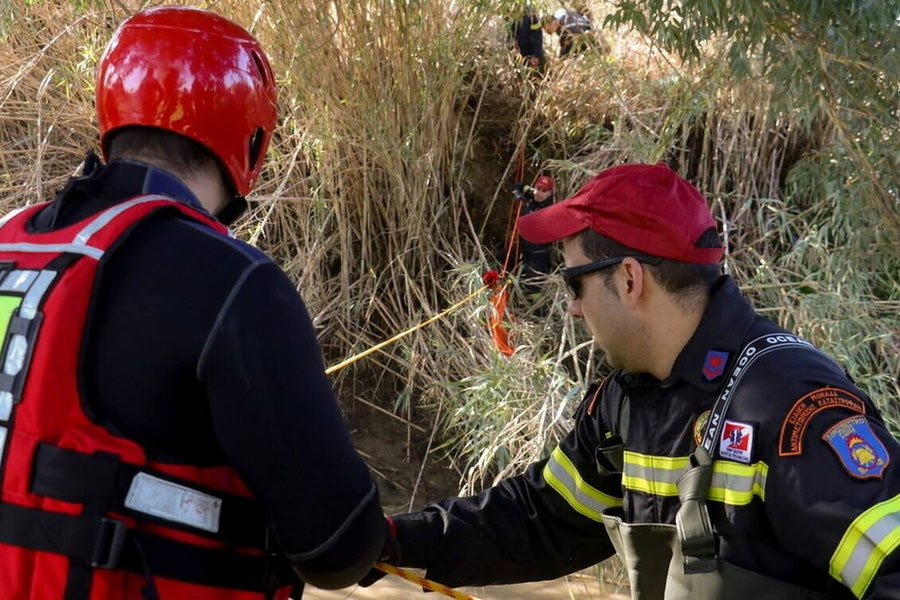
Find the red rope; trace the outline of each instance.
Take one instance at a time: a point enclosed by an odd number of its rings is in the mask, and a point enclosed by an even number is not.
[[[505,276],[510,271],[514,269],[517,263],[519,242],[517,232],[517,221],[521,211],[521,202],[515,202],[511,207],[507,227],[508,244],[507,251],[501,271],[501,275]],[[524,181],[525,161],[525,151],[523,147],[519,152],[518,157],[518,162],[515,175],[515,181],[520,182]]]

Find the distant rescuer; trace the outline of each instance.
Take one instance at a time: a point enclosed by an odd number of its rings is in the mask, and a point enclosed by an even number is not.
[[[520,242],[521,258],[524,267],[522,273],[525,287],[533,291],[539,291],[539,286],[528,281],[546,275],[551,271],[550,244],[535,244],[523,238]],[[522,203],[519,215],[524,215],[545,208],[553,203],[554,181],[550,176],[542,175],[536,178],[532,186],[528,186],[522,183],[518,183],[514,186],[513,193],[514,199]]]
[[[328,382],[310,318],[292,282],[263,253],[229,236],[225,223],[237,216],[261,169],[277,118],[275,81],[265,52],[247,30],[211,12],[184,8],[157,8],[138,13],[121,25],[100,60],[96,91],[101,145],[108,165],[90,155],[82,176],[71,179],[52,203],[29,206],[7,217],[0,227],[0,323],[5,340],[0,358],[0,478],[0,598],[7,600],[223,599],[242,600],[298,596],[303,580],[320,587],[345,587],[366,574],[383,546],[387,525],[370,472],[355,450]]]
[[[733,280],[719,273],[723,250],[705,197],[665,165],[627,164],[603,171],[568,199],[519,219],[520,234],[538,244],[562,240],[571,315],[583,319],[614,372],[587,391],[571,431],[549,457],[471,498],[449,498],[418,512],[394,517],[396,534],[383,555],[399,565],[426,568],[428,577],[448,585],[486,585],[550,579],[587,567],[617,553],[627,566],[634,599],[900,599],[900,448],[870,399],[831,358],[807,342],[756,314]]]
[[[543,32],[541,16],[533,6],[527,5],[515,30],[515,36],[516,44],[525,65],[540,70],[544,67],[546,60],[543,42]]]

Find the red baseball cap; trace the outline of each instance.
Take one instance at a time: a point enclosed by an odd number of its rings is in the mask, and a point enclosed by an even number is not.
[[[533,187],[545,191],[553,191],[554,187],[554,180],[550,177],[545,175],[537,178],[534,183]]]
[[[716,228],[716,223],[705,199],[698,190],[663,163],[655,164],[625,164],[602,171],[567,199],[519,218],[518,229],[522,237],[534,243],[550,243],[590,229],[619,243],[646,254],[687,263],[716,264],[723,256],[724,248],[719,245],[713,247],[697,246],[698,241],[708,230]]]

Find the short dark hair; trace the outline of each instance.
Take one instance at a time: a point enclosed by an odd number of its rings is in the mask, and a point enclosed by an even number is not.
[[[159,128],[143,126],[132,126],[114,130],[105,137],[106,154],[109,159],[132,159],[150,163],[169,171],[176,175],[185,177],[200,173],[212,167],[217,168],[229,188],[233,187],[232,183],[215,155],[203,145],[185,136]]]
[[[684,296],[692,296],[702,294],[708,294],[721,275],[721,267],[719,263],[707,264],[696,264],[664,259],[657,264],[643,263],[651,272],[662,288],[671,293]],[[617,256],[642,255],[646,254],[617,242],[589,229],[579,233],[579,239],[582,250],[591,260],[601,260]],[[607,270],[603,275],[608,285],[611,280],[613,270]]]

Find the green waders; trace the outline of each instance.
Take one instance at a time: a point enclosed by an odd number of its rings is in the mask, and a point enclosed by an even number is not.
[[[686,470],[677,483],[682,506],[676,517],[676,524],[625,524],[616,512],[621,509],[610,509],[601,516],[611,540],[628,573],[633,600],[825,600],[825,595],[742,569],[716,557],[716,543],[705,502],[712,474],[712,461],[701,447],[691,457],[691,467]]]

